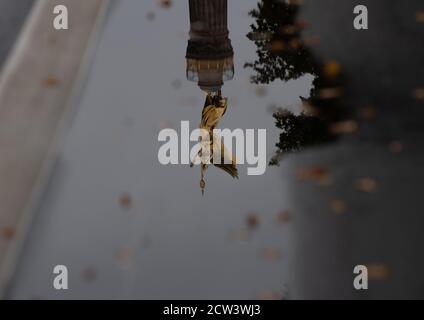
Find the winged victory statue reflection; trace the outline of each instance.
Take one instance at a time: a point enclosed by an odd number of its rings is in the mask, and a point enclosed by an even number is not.
[[[226,172],[234,178],[238,178],[238,173],[235,156],[229,152],[225,146],[221,137],[214,134],[213,130],[217,129],[220,121],[227,111],[228,105],[228,99],[222,95],[222,87],[225,81],[232,80],[234,76],[234,53],[227,25],[227,0],[189,0],[190,20],[190,31],[186,55],[187,67],[186,75],[189,81],[197,82],[198,86],[206,95],[199,128],[207,132],[207,137],[202,136],[199,141],[202,146],[197,154],[191,161],[191,167],[198,163],[201,173],[200,187],[203,195],[205,190],[205,172],[211,164]]]

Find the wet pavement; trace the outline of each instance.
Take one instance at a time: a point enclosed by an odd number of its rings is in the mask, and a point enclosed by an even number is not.
[[[34,0],[22,0],[18,1],[4,0],[0,0],[0,68],[14,43],[25,20],[25,19],[31,8]]]
[[[369,31],[355,31],[352,26],[354,1],[305,1],[299,12],[289,14],[287,19],[309,23],[300,36],[311,45],[304,51],[291,36],[274,39],[270,46],[277,56],[284,56],[287,42],[303,59],[287,56],[298,67],[282,81],[282,73],[265,72],[271,83],[253,84],[250,77],[258,70],[244,65],[256,60],[260,44],[246,38],[255,19],[247,13],[257,5],[256,0],[229,3],[228,26],[234,52],[235,76],[222,87],[223,94],[229,98],[228,111],[220,123],[223,128],[264,128],[268,129],[267,158],[273,158],[281,130],[275,126],[273,112],[283,107],[294,113],[275,113],[281,119],[297,116],[313,85],[316,89],[308,101],[323,117],[325,126],[313,124],[311,133],[295,140],[305,150],[290,155],[283,153],[279,166],[269,166],[265,175],[256,177],[246,176],[246,166],[239,166],[240,180],[235,180],[215,168],[208,168],[205,197],[199,193],[199,169],[186,166],[161,166],[157,159],[159,129],[167,127],[179,128],[180,120],[189,120],[193,129],[200,121],[204,95],[196,84],[185,79],[187,36],[189,26],[188,3],[177,1],[169,8],[159,8],[155,2],[123,0],[114,4],[99,45],[97,55],[72,126],[34,224],[9,293],[10,298],[167,298],[171,299],[328,298],[422,298],[424,294],[422,243],[423,206],[419,194],[423,173],[420,167],[424,156],[421,148],[423,104],[418,88],[423,87],[423,24],[416,21],[416,12],[423,9],[421,1],[364,1],[370,12]],[[69,266],[71,289],[65,293],[56,291],[51,286],[53,265],[64,264]],[[353,267],[362,263],[369,267],[369,291],[353,291]],[[309,138],[314,132],[334,134],[327,140]],[[309,128],[310,120],[297,118],[299,128]],[[281,140],[288,141],[299,131],[293,130]],[[297,149],[291,144],[279,144],[285,150]],[[324,81],[340,75],[340,81]]]
[[[292,168],[316,166],[327,168],[333,180],[329,187],[321,187],[293,182],[295,186],[289,190],[296,215],[293,225],[294,259],[293,269],[296,276],[291,278],[297,290],[293,295],[300,298],[359,298],[364,299],[387,298],[424,298],[424,278],[421,273],[424,264],[422,227],[423,223],[423,203],[420,198],[420,185],[424,175],[419,164],[423,162],[422,140],[424,136],[422,121],[424,112],[422,100],[416,90],[424,85],[423,43],[424,25],[418,21],[417,16],[424,8],[421,1],[365,1],[370,13],[369,31],[357,32],[348,24],[355,1],[305,1],[304,10],[301,17],[310,22],[308,32],[319,37],[320,43],[315,49],[316,54],[325,60],[334,59],[340,63],[346,78],[346,105],[359,123],[358,131],[333,145],[314,149],[292,158]],[[353,291],[353,265],[368,264],[371,280],[368,291]]]

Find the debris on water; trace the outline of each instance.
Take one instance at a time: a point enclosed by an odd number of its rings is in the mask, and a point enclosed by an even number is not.
[[[133,249],[129,247],[125,247],[120,249],[119,249],[116,255],[117,260],[120,265],[123,269],[129,269],[132,267],[134,258],[135,257],[135,253]]]
[[[331,99],[340,98],[342,95],[343,97],[343,92],[344,92],[342,88],[335,87],[333,88],[324,88],[320,89],[318,93],[318,97],[321,99]]]
[[[260,222],[260,221],[257,214],[253,212],[247,215],[246,222],[249,229],[255,229],[259,226]]]
[[[302,46],[302,45],[301,41],[297,38],[294,38],[289,41],[289,45],[292,50],[297,50],[301,48]]]
[[[168,9],[172,6],[172,0],[158,0],[158,3],[161,8]]]
[[[280,33],[288,35],[294,35],[298,33],[299,33],[300,30],[298,26],[296,25],[285,25],[280,28]]]
[[[366,266],[368,270],[368,278],[371,280],[375,280],[379,281],[388,279],[390,275],[390,269],[386,264],[380,263],[370,263],[372,264],[367,264]]]
[[[261,257],[266,260],[272,262],[276,262],[281,259],[282,255],[280,250],[279,249],[269,248],[264,248],[266,249],[262,249],[260,252]]]
[[[346,212],[347,210],[347,206],[345,202],[345,201],[338,199],[330,202],[330,207],[332,210],[334,212],[338,214],[342,214]]]
[[[284,51],[286,48],[286,46],[284,42],[279,40],[273,40],[275,41],[271,41],[269,45],[269,51],[270,51],[275,55],[277,55]]]
[[[340,74],[341,70],[341,67],[339,63],[338,62],[334,60],[330,60],[330,61],[324,64],[323,73],[325,77],[329,79],[333,79],[337,78]]]
[[[367,177],[365,178],[361,178],[356,180],[354,184],[355,188],[359,191],[367,193],[372,193],[376,192],[378,188],[378,184],[376,180],[372,178]]]
[[[282,210],[284,211],[279,212],[276,217],[276,220],[279,225],[283,225],[287,224],[292,221],[292,216],[290,212],[287,210]]]
[[[347,121],[343,121],[337,122],[331,125],[330,130],[333,134],[339,135],[350,134],[357,132],[358,128],[358,124],[356,121],[352,120],[345,120]]]
[[[97,275],[98,273],[96,268],[92,266],[85,268],[82,272],[81,276],[83,280],[85,283],[89,283],[93,282],[97,279]]]
[[[367,107],[360,108],[359,113],[359,117],[363,119],[364,120],[373,120],[375,119],[377,115],[377,111],[374,107],[370,106],[365,106]]]
[[[60,84],[60,80],[56,77],[52,76],[48,76],[47,78],[43,80],[43,82],[44,86],[49,87],[55,87],[59,85]]]
[[[7,226],[0,229],[0,237],[3,239],[8,241],[13,239],[15,235],[15,229],[12,227]]]
[[[415,88],[414,95],[413,93],[415,99],[421,102],[424,102],[424,88],[417,88],[416,90]]]
[[[416,22],[420,23],[424,23],[424,11],[417,11],[415,16],[416,20]]]
[[[390,142],[389,147],[390,152],[395,153],[401,153],[403,150],[403,145],[400,141],[396,140]]]
[[[331,175],[328,169],[321,166],[312,166],[314,167],[306,168],[302,168],[297,171],[297,178],[302,181],[312,181],[322,186],[331,184],[332,180]]]
[[[282,295],[279,293],[275,291],[271,290],[267,290],[265,291],[260,292],[256,295],[256,299],[259,300],[280,300],[282,299]]]
[[[126,192],[120,195],[119,202],[122,209],[129,210],[132,208],[133,203],[131,194],[130,194]]]
[[[172,128],[172,124],[168,121],[164,120],[160,120],[162,121],[159,121],[159,125],[158,126],[159,130],[168,129],[168,128]]]
[[[303,42],[304,42],[305,45],[309,47],[313,47],[319,45],[320,43],[320,38],[317,36],[307,36],[309,37],[305,37]]]

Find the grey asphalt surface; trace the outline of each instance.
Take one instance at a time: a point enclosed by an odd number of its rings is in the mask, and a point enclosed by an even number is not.
[[[424,86],[424,24],[416,22],[415,13],[424,10],[423,1],[361,1],[369,10],[369,31],[355,31],[352,26],[352,8],[359,2],[350,0],[338,1],[333,0],[305,1],[302,18],[310,23],[307,33],[320,37],[320,43],[314,50],[317,57],[323,61],[334,59],[340,63],[347,80],[346,107],[355,115],[361,107],[370,106],[376,108],[376,119],[369,121],[359,120],[359,131],[354,135],[343,139],[336,144],[309,150],[290,159],[292,169],[287,174],[292,177],[291,200],[294,214],[293,227],[292,288],[293,298],[359,298],[363,299],[408,298],[424,298],[424,232],[424,203],[422,199],[422,190],[424,154],[423,148],[424,130],[423,122],[424,112],[424,103],[414,98],[414,89]],[[318,187],[310,183],[300,183],[294,177],[295,168],[319,165],[329,169],[334,183],[328,187]],[[353,291],[353,267],[358,264],[375,266],[370,273],[369,289],[365,291]],[[354,180],[364,177],[374,178],[378,185],[377,190],[372,193],[360,192],[354,188]],[[347,210],[341,214],[332,212],[329,205],[334,200],[344,200]],[[391,141],[399,141],[404,149],[396,154],[388,150]]]
[[[35,0],[0,0],[0,68],[1,68],[10,50],[13,45],[30,10],[34,1]]]

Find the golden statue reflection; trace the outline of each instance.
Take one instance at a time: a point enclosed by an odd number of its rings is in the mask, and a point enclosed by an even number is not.
[[[190,16],[190,31],[186,57],[187,61],[187,79],[198,83],[199,88],[206,94],[206,98],[199,127],[207,133],[207,139],[201,138],[200,142],[202,146],[195,158],[191,160],[191,165],[200,164],[201,175],[200,186],[203,195],[205,190],[205,174],[210,164],[223,170],[234,178],[238,178],[238,174],[235,157],[230,153],[224,145],[221,137],[214,134],[213,130],[218,128],[218,124],[227,111],[228,99],[222,96],[222,87],[225,82],[234,78],[234,64],[233,59],[234,53],[230,39],[227,24],[227,0],[189,0]]]
[[[227,109],[227,105],[228,99],[222,97],[220,90],[218,93],[213,96],[208,93],[206,97],[205,105],[202,112],[202,119],[199,127],[207,132],[208,136],[206,140],[202,137],[202,144],[201,148],[196,156],[197,159],[193,159],[191,163],[191,168],[196,163],[200,163],[201,175],[200,186],[203,194],[204,194],[205,184],[204,176],[209,164],[213,164],[217,167],[223,170],[229,174],[234,178],[238,178],[238,172],[236,166],[236,159],[227,149],[224,145],[222,138],[214,134],[213,130],[217,128],[220,120],[224,115]],[[210,150],[206,154],[202,154],[205,150]],[[219,160],[218,163],[214,163],[215,158]]]

